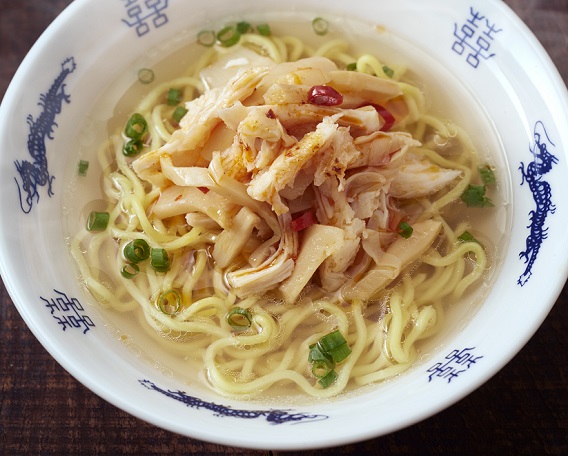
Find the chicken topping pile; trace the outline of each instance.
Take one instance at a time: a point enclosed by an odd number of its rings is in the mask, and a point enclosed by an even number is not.
[[[162,189],[152,209],[156,217],[165,218],[183,214],[189,225],[218,232],[212,254],[218,267],[226,268],[227,282],[239,297],[274,290],[286,301],[294,302],[305,286],[313,282],[328,292],[342,291],[344,298],[368,299],[434,242],[441,224],[433,220],[416,221],[420,214],[404,212],[401,202],[427,197],[455,181],[461,174],[460,170],[440,168],[419,152],[420,142],[399,128],[409,121],[410,113],[400,83],[353,71],[341,70],[329,59],[318,57],[277,64],[244,48],[241,52],[202,71],[201,77],[207,89],[200,97],[186,103],[187,112],[169,141],[161,147],[142,156],[132,164],[140,178]],[[404,221],[414,227],[409,240],[398,236],[399,224]]]

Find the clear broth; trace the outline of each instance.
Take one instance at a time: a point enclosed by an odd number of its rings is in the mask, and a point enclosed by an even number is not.
[[[485,233],[481,241],[490,248],[490,269],[484,277],[483,282],[465,296],[461,302],[451,303],[446,309],[444,329],[433,338],[420,343],[418,360],[413,368],[425,362],[470,320],[484,300],[496,277],[506,248],[506,236],[511,224],[510,184],[503,147],[489,117],[477,101],[474,95],[438,62],[383,28],[341,18],[330,20],[331,33],[323,37],[314,34],[311,27],[312,16],[304,16],[294,13],[265,18],[275,35],[294,35],[315,48],[335,37],[347,38],[354,55],[366,53],[377,55],[385,64],[408,67],[414,83],[423,90],[430,105],[429,111],[443,118],[450,119],[469,133],[484,162],[489,162],[495,167],[498,185],[491,195],[496,207],[484,211],[484,217],[476,217],[474,225],[476,233]],[[100,96],[92,111],[88,113],[76,139],[77,162],[69,164],[66,177],[67,187],[64,197],[63,211],[69,239],[73,236],[84,222],[88,213],[102,204],[101,181],[102,170],[95,157],[103,139],[121,128],[136,106],[154,86],[183,75],[205,49],[194,42],[195,32],[188,31],[175,39],[152,50],[129,65]],[[84,299],[98,309],[111,337],[124,343],[133,354],[165,376],[197,389],[203,389],[202,373],[187,369],[183,357],[166,351],[151,342],[158,334],[151,335],[142,327],[144,319],[103,309],[86,290]],[[270,392],[270,399],[264,395],[256,400],[289,404],[298,401],[304,404],[311,399],[302,394],[285,390]],[[155,77],[151,85],[139,83],[137,76],[140,68],[151,68]],[[91,162],[87,177],[77,176],[76,165],[80,159]],[[204,25],[203,29],[218,29],[221,23]],[[356,389],[357,394],[377,385]],[[455,214],[456,217],[469,217],[469,214]]]

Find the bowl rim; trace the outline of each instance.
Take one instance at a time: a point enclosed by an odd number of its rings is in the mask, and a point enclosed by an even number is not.
[[[143,420],[159,426],[152,418],[151,414],[142,407],[134,406],[123,397],[101,386],[98,382],[79,370],[69,359],[59,343],[50,339],[41,326],[28,311],[27,304],[19,300],[19,280],[10,273],[10,260],[0,257],[0,275],[19,312],[34,335],[54,358],[60,364],[80,382],[92,391],[114,405]],[[494,361],[490,368],[474,376],[469,376],[459,392],[448,395],[448,399],[440,402],[437,406],[422,409],[421,413],[415,412],[411,420],[406,419],[404,427],[422,420],[448,407],[470,393],[490,378],[516,355],[536,331],[550,310],[561,291],[568,276],[568,261],[559,264],[560,277],[564,279],[555,281],[548,291],[549,303],[537,312],[538,318],[533,319],[521,337]],[[0,129],[4,124],[3,120],[8,114],[3,105],[10,106],[17,95],[17,81],[32,68],[37,57],[50,43],[51,35],[56,33],[86,5],[94,4],[93,0],[77,0],[68,6],[40,37],[22,62],[6,92],[0,111]],[[568,91],[554,64],[542,46],[529,29],[506,4],[499,2],[495,9],[508,16],[508,19],[518,27],[524,39],[545,65],[555,89],[562,98],[559,103],[563,105],[564,111],[568,111]],[[254,448],[265,449],[267,446],[257,446],[255,442],[237,441],[232,437],[222,441],[218,436],[193,430],[189,434],[186,428],[180,427],[175,432],[211,442]],[[369,428],[359,432],[350,439],[343,436],[335,436],[331,439],[331,446],[349,443],[377,436],[376,430]],[[301,449],[306,448],[304,443],[296,442],[289,442],[278,448],[285,449]],[[398,422],[381,429],[381,435],[402,428]],[[320,442],[308,448],[322,448],[330,445]],[[568,250],[564,244],[563,251]],[[3,234],[1,241],[5,241]]]

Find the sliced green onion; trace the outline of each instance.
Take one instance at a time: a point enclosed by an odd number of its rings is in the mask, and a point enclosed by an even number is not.
[[[236,24],[236,29],[241,35],[247,33],[253,32],[253,28],[249,22],[241,21]]]
[[[137,239],[128,243],[124,248],[123,253],[125,258],[132,263],[137,263],[141,261],[145,260],[149,257],[150,253],[150,248],[148,244],[145,240],[141,239]]]
[[[383,65],[382,68],[383,72],[390,78],[391,78],[394,76],[394,72],[391,68],[386,65]]]
[[[125,135],[129,138],[137,140],[141,139],[148,130],[148,126],[146,120],[142,115],[138,113],[134,113],[130,118],[127,123],[125,129]]]
[[[168,255],[165,249],[157,248],[159,249],[151,249],[151,255],[150,253],[151,261],[151,265],[154,270],[158,272],[167,272],[170,268],[171,263]]]
[[[312,26],[314,31],[317,35],[323,35],[327,34],[329,26],[328,27],[328,22],[324,19],[320,17],[316,17],[312,22]]]
[[[137,264],[129,263],[122,268],[121,273],[122,276],[127,279],[131,279],[136,276],[139,272],[140,270],[138,265]]]
[[[197,42],[201,45],[208,47],[210,47],[214,45],[216,41],[216,36],[214,31],[208,30],[203,30],[198,33],[197,38]]]
[[[138,80],[143,84],[149,84],[154,81],[155,76],[153,70],[147,68],[143,68],[138,71]]]
[[[469,207],[492,207],[494,206],[490,198],[486,196],[485,197],[486,189],[485,185],[474,185],[470,184],[465,190],[460,197],[463,202]]]
[[[481,244],[470,232],[466,231],[465,231],[457,238],[459,242],[465,243],[466,242],[473,242],[477,243],[481,245]]]
[[[233,46],[239,42],[240,38],[240,34],[236,27],[229,25],[220,30],[217,34],[217,38],[221,45],[225,47],[229,47]]]
[[[357,69],[357,64],[356,62],[352,62],[352,63],[347,64],[346,69],[348,71],[356,71]]]
[[[328,387],[337,380],[337,374],[334,369],[336,364],[344,360],[351,354],[351,350],[348,345],[346,340],[338,329],[320,338],[318,342],[310,346],[310,351],[308,356],[308,360],[311,365],[311,373],[318,378],[318,383],[324,388]]]
[[[322,353],[332,358],[335,363],[339,363],[345,359],[351,354],[351,350],[342,334],[337,330],[319,339],[317,345]]]
[[[310,345],[310,349],[308,357],[308,361],[311,366],[311,371],[314,376],[318,378],[325,377],[330,371],[334,369],[335,365],[334,359],[327,353],[322,350],[319,344]]]
[[[468,231],[464,231],[457,239],[461,242],[470,242],[475,241],[475,237],[469,232]]]
[[[143,147],[143,144],[141,140],[136,140],[132,139],[123,145],[123,154],[126,156],[134,156],[138,154],[142,151]]]
[[[410,238],[413,232],[413,229],[411,225],[406,222],[400,222],[398,226],[398,232],[400,236],[406,239]]]
[[[235,330],[242,331],[250,328],[252,323],[252,315],[250,311],[237,306],[231,309],[231,311],[227,314],[226,319],[227,323]]]
[[[265,36],[270,36],[271,34],[271,30],[269,25],[267,24],[259,24],[257,27],[257,29],[260,35]]]
[[[167,104],[170,106],[176,106],[181,101],[182,95],[180,89],[171,88],[168,90],[167,97]]]
[[[174,111],[172,115],[172,119],[178,124],[188,111],[185,107],[181,106],[178,106]]]
[[[317,361],[326,361],[330,364],[333,369],[334,365],[333,357],[332,359],[319,343],[313,344],[309,346],[310,352],[309,350],[308,361],[310,363]]]
[[[350,355],[352,351],[347,343],[345,343],[333,349],[328,351],[329,354],[333,359],[336,363],[340,363]]]
[[[173,315],[179,312],[182,303],[180,294],[176,290],[170,289],[160,294],[157,301],[158,308],[165,314],[169,315]]]
[[[319,379],[326,377],[329,373],[333,371],[332,367],[331,367],[330,363],[327,362],[323,360],[317,360],[319,361],[315,361],[310,365],[312,366],[311,371],[314,376]]]
[[[478,170],[480,174],[482,180],[485,185],[490,185],[495,184],[496,180],[496,178],[493,170],[490,166],[486,164],[487,165],[482,165],[478,167]]]
[[[325,376],[319,379],[318,382],[321,386],[325,389],[332,385],[337,379],[338,377],[337,373],[333,370],[332,370]]]
[[[86,176],[88,171],[89,165],[89,161],[84,160],[80,160],[79,162],[78,169],[78,175],[81,176]]]
[[[324,353],[328,353],[332,351],[346,343],[346,340],[339,330],[336,330],[322,337],[318,342],[319,347]]]
[[[92,211],[89,215],[87,220],[86,227],[87,231],[102,231],[106,229],[109,223],[110,215],[108,212],[102,212]]]

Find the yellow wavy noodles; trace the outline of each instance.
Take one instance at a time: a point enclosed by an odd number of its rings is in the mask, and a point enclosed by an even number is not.
[[[250,398],[284,385],[287,389],[317,397],[333,397],[351,386],[380,382],[407,370],[417,359],[420,341],[437,333],[443,324],[445,303],[458,301],[488,268],[485,249],[475,242],[460,243],[456,238],[470,226],[463,222],[452,229],[443,211],[456,200],[470,183],[478,162],[473,144],[463,129],[426,111],[423,91],[405,80],[405,68],[389,68],[375,56],[364,54],[358,57],[351,55],[348,43],[341,39],[331,40],[318,49],[312,49],[294,36],[270,37],[248,34],[242,37],[241,45],[257,51],[277,62],[293,61],[309,56],[326,56],[341,66],[354,62],[357,71],[398,82],[408,113],[397,129],[411,133],[423,145],[413,151],[439,166],[461,171],[461,177],[448,188],[428,198],[409,202],[423,211],[419,218],[442,221],[442,229],[434,244],[415,262],[402,270],[398,278],[366,302],[356,299],[345,303],[337,293],[323,293],[319,287],[308,286],[295,304],[287,304],[265,295],[256,295],[240,298],[228,287],[224,273],[212,262],[211,253],[220,232],[219,228],[189,227],[183,217],[157,218],[151,208],[162,190],[139,179],[122,151],[123,140],[118,134],[100,148],[98,159],[104,172],[102,187],[110,215],[109,229],[101,233],[79,232],[72,241],[71,250],[85,285],[101,304],[122,312],[133,312],[150,334],[152,343],[162,345],[163,349],[180,355],[180,363],[187,363],[189,369],[205,371],[210,386],[224,395],[239,398]],[[205,92],[198,73],[218,57],[217,47],[205,51],[188,74],[156,87],[132,110],[144,115],[149,125],[149,149],[154,150],[167,143],[178,126],[169,121],[173,108],[164,103],[164,94],[171,87],[181,89],[187,101]],[[312,376],[308,362],[309,347],[321,337],[338,328],[351,346],[352,354],[337,367],[338,379],[328,388],[322,388]],[[172,268],[166,273],[157,273],[145,262],[140,263],[140,273],[130,281],[119,274],[125,262],[121,250],[128,241],[138,238],[146,240],[150,246],[165,248],[172,260]],[[179,289],[183,306],[175,316],[162,313],[154,303],[158,293],[168,289]],[[248,331],[234,332],[224,317],[235,304],[252,312],[252,325]],[[244,248],[252,251],[260,247],[251,241]],[[452,143],[452,155],[444,154],[448,143]],[[236,270],[243,265],[237,263],[230,266]]]

